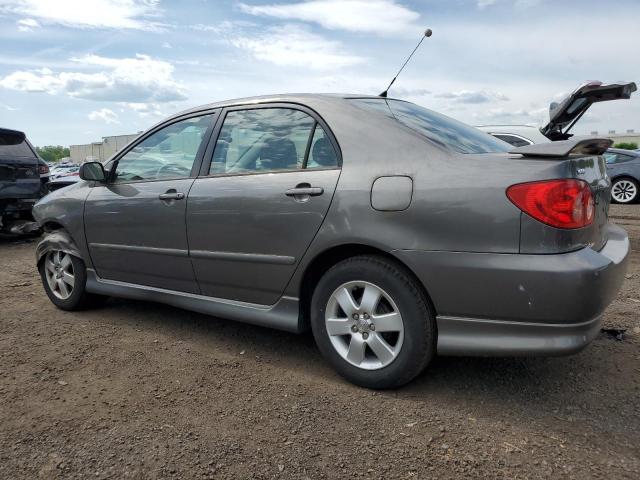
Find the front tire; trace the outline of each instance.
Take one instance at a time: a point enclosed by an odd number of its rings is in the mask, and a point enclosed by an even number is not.
[[[627,177],[615,179],[613,182],[611,193],[613,202],[621,204],[630,204],[636,202],[640,196],[640,187],[637,181]]]
[[[86,292],[86,268],[82,260],[66,252],[55,250],[47,253],[39,265],[39,271],[46,294],[54,305],[60,309],[70,311],[81,310],[96,306],[106,301],[107,297],[93,294]]]
[[[311,305],[311,324],[315,340],[323,356],[343,377],[357,385],[373,389],[395,388],[407,383],[417,376],[435,355],[437,337],[435,317],[429,302],[420,285],[404,267],[383,257],[366,255],[350,258],[335,265],[321,278],[313,294]]]

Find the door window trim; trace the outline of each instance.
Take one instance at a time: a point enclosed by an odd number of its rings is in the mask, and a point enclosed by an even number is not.
[[[198,178],[211,178],[275,174],[308,171],[315,171],[338,170],[342,169],[342,155],[340,147],[333,133],[328,125],[320,115],[312,109],[302,104],[286,102],[264,102],[266,103],[238,105],[224,107],[217,117],[212,134],[208,142],[207,147],[202,158]],[[242,111],[260,109],[266,109],[268,108],[277,108],[295,110],[305,113],[315,120],[305,154],[304,168],[284,169],[265,171],[221,173],[209,174],[213,157],[214,150],[225,120],[228,113],[234,111]],[[333,167],[306,169],[306,159],[310,151],[313,135],[319,124],[322,127],[333,148],[336,155],[337,165]]]
[[[104,185],[120,185],[140,183],[149,183],[163,181],[171,181],[192,178],[196,178],[200,169],[205,152],[211,138],[211,134],[215,128],[220,117],[221,108],[216,108],[191,113],[172,118],[153,127],[142,134],[131,143],[128,147],[117,153],[115,157],[109,161],[110,165],[107,181]],[[188,176],[170,177],[136,180],[115,183],[113,180],[119,161],[128,153],[145,140],[157,132],[176,123],[193,118],[202,117],[208,115],[212,115],[211,121],[204,134],[194,160],[190,174]]]

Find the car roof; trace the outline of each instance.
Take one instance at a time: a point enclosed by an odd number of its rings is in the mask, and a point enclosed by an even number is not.
[[[607,151],[609,152],[622,154],[626,154],[632,156],[640,157],[640,152],[634,150],[630,150],[617,148],[609,148]]]
[[[292,93],[290,94],[278,94],[248,97],[225,100],[202,105],[179,112],[170,118],[178,117],[183,115],[211,109],[243,105],[267,103],[297,103],[304,104],[311,100],[322,100],[326,102],[333,102],[340,105],[349,99],[374,99],[383,100],[383,97],[365,94],[313,93]],[[393,98],[384,98],[387,100],[395,100],[404,101],[404,100]]]
[[[16,130],[4,128],[0,127],[0,134],[18,135],[25,136],[24,132]]]

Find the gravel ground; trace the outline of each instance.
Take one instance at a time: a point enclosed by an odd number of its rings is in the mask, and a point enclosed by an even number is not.
[[[613,206],[611,215],[630,232],[634,249],[623,289],[605,315],[605,326],[628,329],[621,342],[604,333],[583,352],[573,357],[517,359],[437,358],[418,380],[398,391],[373,392],[345,383],[321,360],[310,335],[298,336],[212,318],[157,304],[112,299],[103,309],[79,313],[65,313],[54,308],[46,298],[34,268],[34,242],[1,238],[0,308],[0,478],[380,478],[640,478],[640,206]]]

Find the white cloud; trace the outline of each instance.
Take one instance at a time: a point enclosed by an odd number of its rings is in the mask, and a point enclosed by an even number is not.
[[[0,102],[0,108],[2,108],[8,111],[18,111],[19,109],[20,108],[13,107],[7,104],[3,103]]]
[[[163,117],[167,115],[161,110],[161,106],[156,103],[141,103],[131,102],[129,103],[124,103],[123,106],[127,107],[136,112],[141,117]]]
[[[331,41],[311,32],[307,29],[294,25],[284,25],[284,26],[267,30],[266,34],[258,35],[233,35],[229,37],[230,43],[236,47],[246,50],[252,54],[255,58],[281,66],[293,66],[306,67],[318,70],[329,70],[357,64],[363,62],[364,58],[344,53],[340,43],[336,41]]]
[[[483,9],[487,7],[495,4],[499,0],[477,0],[477,4],[480,9]]]
[[[102,121],[108,124],[114,124],[119,123],[118,116],[115,112],[107,108],[102,108],[102,109],[90,112],[88,115],[88,118],[93,121]]]
[[[495,5],[499,3],[508,3],[512,4],[517,8],[528,8],[533,7],[538,5],[543,0],[477,0],[477,5],[479,9],[484,9],[491,6]]]
[[[18,28],[20,31],[27,32],[34,30],[35,28],[39,28],[40,26],[39,22],[34,19],[30,18],[26,18],[24,19],[20,19],[17,23]]]
[[[54,95],[65,93],[71,97],[102,101],[134,102],[141,103],[154,102],[158,103],[182,100],[186,99],[184,87],[173,78],[173,65],[165,61],[155,60],[148,56],[138,54],[133,58],[111,58],[91,55],[70,59],[80,67],[92,69],[101,67],[100,71],[89,73],[70,71],[56,73],[47,68],[25,71],[16,71],[0,79],[0,87],[25,92],[39,92]]]
[[[472,115],[476,124],[501,124],[524,125],[534,125],[541,126],[549,121],[548,108],[528,109],[517,109],[509,110],[501,108],[494,109],[484,110],[480,112],[476,112]]]
[[[154,30],[161,29],[163,25],[154,20],[161,14],[158,7],[159,0],[0,0],[0,13],[22,15],[37,19],[42,23],[55,24],[78,28],[104,28]]]
[[[447,92],[434,95],[438,98],[450,99],[459,103],[473,104],[486,103],[496,101],[508,101],[509,99],[507,96],[500,92],[488,91],[482,91],[462,90],[455,92]]]
[[[242,11],[251,15],[266,16],[290,20],[294,20],[317,23],[328,29],[337,29],[358,32],[372,32],[385,34],[402,33],[408,30],[423,30],[414,23],[421,17],[418,13],[398,3],[394,0],[312,0],[298,3],[280,3],[256,6],[243,3],[238,4]]]

